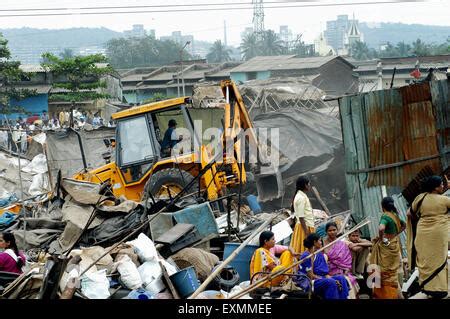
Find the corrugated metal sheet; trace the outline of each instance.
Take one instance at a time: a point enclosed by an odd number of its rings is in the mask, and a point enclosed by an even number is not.
[[[444,169],[450,166],[450,110],[449,81],[445,80],[441,81],[431,82],[431,93],[437,121],[436,126],[438,133],[438,144],[440,151],[443,156],[441,160],[444,167]]]
[[[359,96],[354,96],[350,97],[345,97],[339,101],[343,138],[345,151],[346,169],[348,171],[363,169],[369,166],[369,159],[367,139],[367,131],[364,125],[366,122],[366,114],[364,110],[365,100]],[[355,219],[359,221],[367,217],[372,221],[363,231],[364,236],[370,235],[372,237],[377,234],[378,222],[381,215],[381,210],[382,189],[380,186],[374,187],[367,187],[368,173],[363,173],[359,174],[346,174],[346,181],[349,200],[349,206]]]
[[[371,172],[363,171],[370,168],[430,156],[437,156],[450,150],[450,105],[448,93],[448,81],[436,81],[431,85],[426,83],[405,88],[372,92],[356,96],[348,96],[339,100],[340,113],[345,151],[347,188],[350,204],[354,216],[358,221],[368,217],[372,222],[368,228],[370,236],[376,236],[379,219],[381,215],[381,201],[383,197],[383,186],[388,185],[400,187],[405,187],[424,167],[429,166],[438,174],[450,163],[450,154],[446,154],[442,160],[438,158]],[[402,214],[406,214],[406,200],[399,194],[396,199]]]
[[[366,95],[367,122],[369,141],[370,167],[375,167],[387,164],[392,164],[429,156],[439,156],[436,134],[436,121],[433,109],[429,83],[404,87],[399,89],[374,92]],[[434,159],[377,171],[369,173],[368,186],[383,185],[405,187],[414,176],[423,168],[429,166],[436,171],[440,171],[440,160]]]

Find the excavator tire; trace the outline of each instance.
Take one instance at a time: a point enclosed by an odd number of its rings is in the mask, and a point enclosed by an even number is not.
[[[167,169],[163,169],[154,173],[152,176],[150,181],[149,190],[154,197],[160,197],[169,198],[167,191],[167,188],[164,192],[163,185],[170,189],[171,195],[174,198],[187,184],[191,182],[194,178],[191,174],[185,171],[174,168],[169,168]],[[193,185],[186,190],[185,194],[191,193],[195,185]]]

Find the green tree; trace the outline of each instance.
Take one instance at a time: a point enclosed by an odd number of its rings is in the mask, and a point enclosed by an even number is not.
[[[73,50],[69,48],[65,48],[62,52],[60,52],[59,56],[63,59],[73,58],[74,56],[74,52]]]
[[[411,55],[411,45],[408,44],[403,41],[398,43],[397,42],[396,48],[400,57],[407,57]]]
[[[0,113],[7,114],[17,112],[24,112],[24,108],[20,106],[20,100],[37,94],[35,90],[30,90],[16,87],[18,83],[29,78],[32,74],[27,74],[20,69],[20,61],[12,61],[10,51],[7,45],[9,42],[0,35]],[[12,102],[16,101],[16,103]]]
[[[412,53],[416,56],[424,56],[431,55],[431,47],[420,39],[417,39],[416,41],[412,43]]]
[[[289,54],[294,54],[299,56],[300,57],[310,57],[317,56],[319,55],[315,52],[315,48],[314,45],[306,44],[305,43],[305,42],[301,40],[300,36],[294,45],[291,49],[286,51]],[[332,53],[331,51],[330,56]]]
[[[147,36],[140,38],[118,38],[108,41],[106,46],[107,50],[107,55],[112,66],[116,68],[130,68],[150,66],[159,66],[169,64],[180,59],[181,45],[173,41],[167,40],[163,41],[157,40],[152,36]],[[183,60],[187,60],[191,58],[191,55],[184,49],[182,53]]]
[[[227,48],[226,47],[226,46],[222,44],[221,40],[218,40],[214,42],[214,43],[206,57],[207,61],[210,63],[215,63],[226,62],[231,60],[230,56],[231,50]]]
[[[71,58],[62,59],[50,53],[44,53],[42,56],[45,61],[42,65],[47,71],[51,71],[55,80],[52,86],[56,87],[66,89],[67,93],[51,95],[50,99],[54,101],[67,101],[73,103],[88,100],[95,100],[109,97],[107,94],[99,92],[101,88],[105,88],[106,84],[102,79],[103,76],[113,71],[111,67],[106,64],[107,60],[105,56],[99,54],[84,56],[75,56]]]
[[[356,41],[352,46],[351,49],[351,56],[357,60],[367,60],[371,58],[372,57],[371,52],[369,48],[366,43],[360,41]]]
[[[241,52],[243,56],[244,60],[248,60],[252,58],[261,54],[260,45],[257,35],[254,33],[248,33],[242,40],[240,47]]]
[[[381,51],[380,54],[381,57],[399,57],[400,55],[399,51],[396,46],[395,47],[392,43],[388,42],[384,50]]]
[[[261,50],[262,55],[270,56],[277,55],[281,55],[285,50],[283,43],[277,34],[272,30],[268,30],[263,33],[260,44]]]

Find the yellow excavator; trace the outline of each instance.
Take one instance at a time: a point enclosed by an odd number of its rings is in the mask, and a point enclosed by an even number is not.
[[[236,85],[230,80],[221,81],[221,89],[226,100],[220,135],[218,142],[222,144],[223,154],[212,154],[212,144],[204,144],[203,139],[195,129],[189,111],[190,97],[175,98],[139,106],[115,113],[111,116],[117,122],[115,139],[109,142],[115,150],[115,160],[101,167],[88,171],[84,170],[72,178],[76,180],[109,185],[115,198],[123,196],[130,200],[139,201],[143,200],[145,191],[157,198],[171,198],[183,190],[193,179],[198,178],[198,188],[203,193],[206,200],[213,200],[225,195],[228,188],[247,182],[247,172],[240,159],[244,142],[240,134],[245,130],[246,145],[255,145],[259,155],[259,148],[251,120]],[[263,187],[265,196],[270,193],[272,197],[276,197],[283,191],[281,176],[276,167],[271,175],[255,175],[257,183]],[[185,144],[184,136],[172,138],[175,130],[167,123],[171,123],[189,130],[192,139]],[[167,139],[176,143],[167,153]],[[188,147],[196,144],[200,146],[196,149]],[[183,143],[176,153],[172,151]],[[193,186],[190,191],[196,192],[197,188]]]

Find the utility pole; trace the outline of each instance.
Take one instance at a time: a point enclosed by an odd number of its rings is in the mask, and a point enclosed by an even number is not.
[[[226,20],[224,20],[224,46],[227,47],[227,33]]]
[[[183,56],[183,51],[187,45],[188,45],[192,42],[188,41],[184,44],[184,45],[180,51],[180,58],[181,74],[182,88],[183,96],[185,96],[185,86],[184,81],[183,64],[183,59],[182,54]]]

